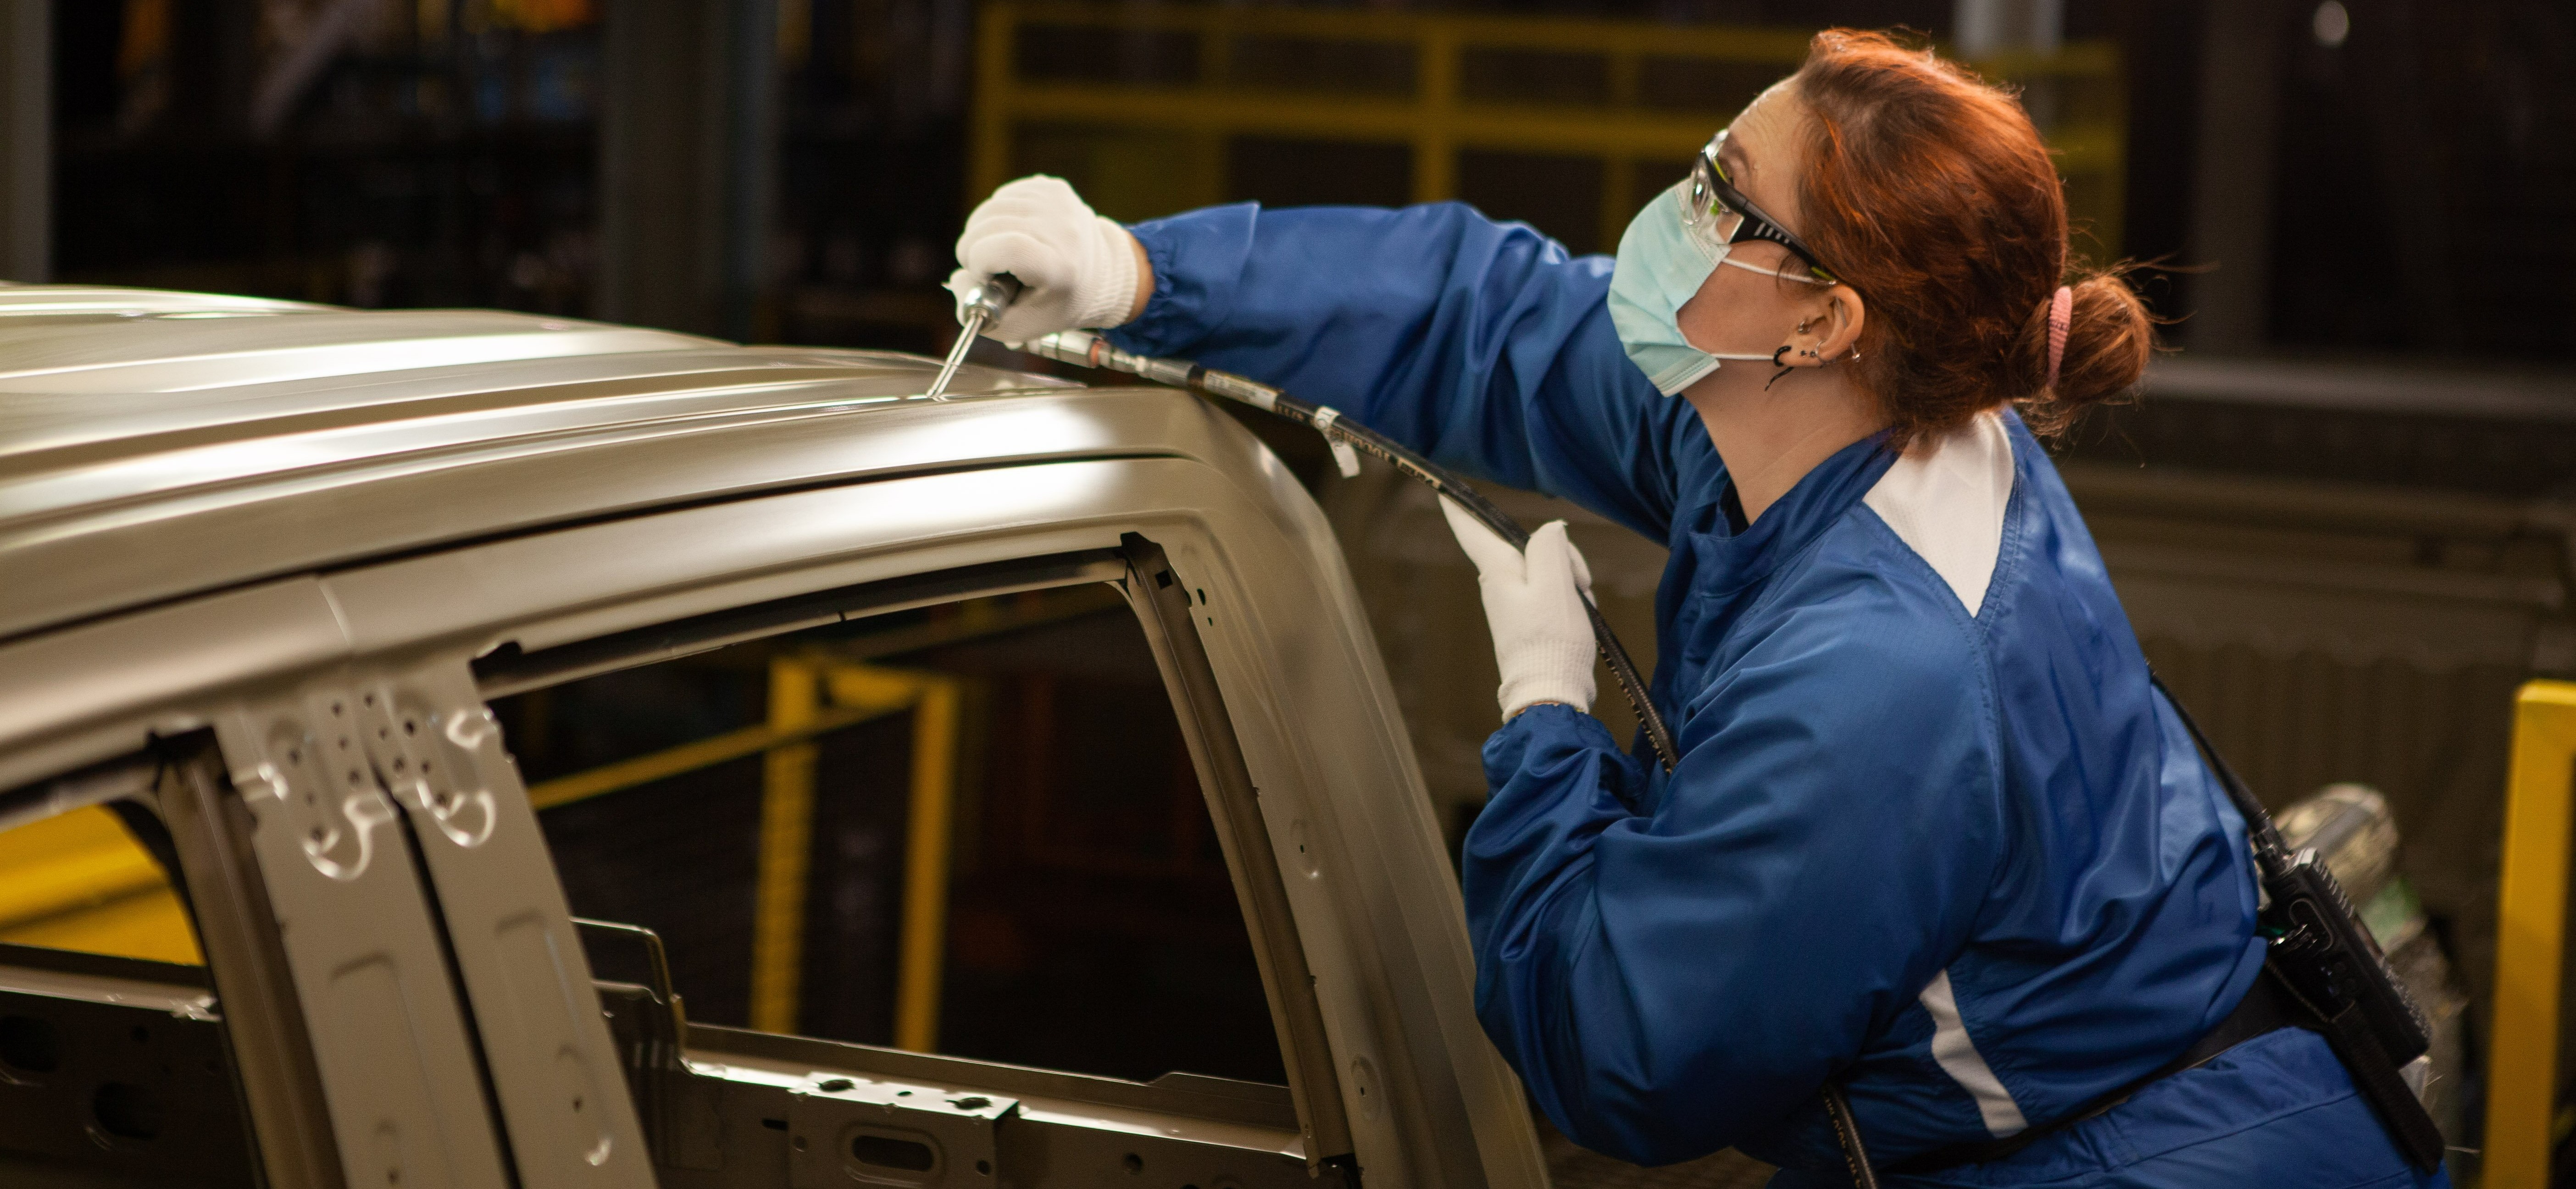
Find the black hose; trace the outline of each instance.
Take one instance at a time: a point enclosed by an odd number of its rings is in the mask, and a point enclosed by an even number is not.
[[[1855,1117],[1841,1088],[1829,1080],[1822,1092],[1825,1107],[1855,1189],[1878,1189],[1878,1182],[1858,1129]]]
[[[1096,334],[1067,330],[1019,345],[1017,349],[1061,362],[1122,372],[1250,404],[1315,429],[1332,442],[1375,456],[1455,502],[1514,547],[1525,549],[1530,535],[1509,516],[1451,472],[1373,430],[1342,418],[1336,410],[1294,398],[1279,390],[1238,375],[1208,369],[1189,361],[1146,357],[1118,350]],[[1582,598],[1600,654],[1637,716],[1664,771],[1672,771],[1678,757],[1669,729],[1653,704],[1635,664],[1588,593]]]

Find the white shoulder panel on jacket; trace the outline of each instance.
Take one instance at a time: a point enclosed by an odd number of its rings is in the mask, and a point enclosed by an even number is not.
[[[1972,617],[1978,613],[1998,560],[2003,524],[2014,479],[2011,441],[1998,412],[1986,412],[1937,442],[1922,443],[1899,458],[1863,499],[1951,588]]]

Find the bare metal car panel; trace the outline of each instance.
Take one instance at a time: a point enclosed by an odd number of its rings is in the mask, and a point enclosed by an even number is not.
[[[1177,566],[1208,594],[1204,635],[1254,777],[1337,1043],[1345,1101],[1373,1177],[1401,1183],[1444,1184],[1443,1169],[1470,1151],[1490,1182],[1529,1141],[1515,1090],[1466,1010],[1469,965],[1448,869],[1340,568],[1315,511],[1281,474],[1270,492],[1192,460],[1145,457],[995,471],[1006,483],[975,493],[976,473],[931,475],[808,491],[596,524],[346,571],[323,578],[323,599],[296,598],[301,582],[184,604],[0,649],[0,673],[39,648],[126,701],[86,700],[72,729],[127,714],[126,746],[152,722],[177,722],[203,695],[168,702],[157,655],[126,648],[140,638],[239,633],[244,639],[303,639],[326,613],[345,635],[338,658],[291,646],[265,655],[323,660],[451,647],[452,666],[493,641],[551,641],[819,587],[1116,542],[1120,529],[1139,529],[1170,545]],[[71,707],[29,699],[30,713],[67,717]],[[1231,445],[1251,458],[1259,449],[1236,429]],[[181,620],[203,606],[229,618]],[[109,745],[116,735],[72,731]]]
[[[712,345],[706,340],[665,332],[480,310],[366,311],[316,310],[212,317],[162,313],[112,321],[14,320],[0,335],[7,363],[0,370],[0,393],[126,394],[202,392],[289,381],[555,357],[643,353]]]
[[[302,302],[243,296],[72,284],[35,285],[0,282],[0,317],[75,320],[120,319],[155,313],[185,314],[198,316],[321,310],[331,308]]]
[[[0,687],[0,788],[131,750],[148,732],[239,720],[254,686],[318,680],[359,697],[378,673],[445,693],[463,722],[467,659],[505,644],[533,650],[699,613],[900,575],[1108,546],[1142,532],[1204,601],[1195,630],[1231,718],[1324,1012],[1340,1102],[1370,1181],[1413,1186],[1543,1186],[1545,1176],[1518,1087],[1479,1031],[1469,999],[1472,973],[1455,885],[1378,658],[1329,527],[1293,479],[1241,428],[1187,395],[1160,389],[1093,390],[1042,377],[968,368],[954,402],[907,400],[933,372],[931,361],[876,353],[754,348],[521,315],[231,309],[228,299],[92,290],[0,287],[0,359],[22,362],[11,343],[43,343],[53,362],[0,376],[1,544]],[[222,382],[191,388],[178,362],[221,357]],[[433,800],[391,791],[425,829]],[[108,372],[175,390],[117,389]],[[200,328],[253,326],[237,337],[200,337]],[[558,351],[583,335],[606,355]],[[234,728],[226,754],[255,744]]]
[[[0,573],[0,637],[186,593],[364,556],[652,504],[787,484],[851,478],[886,469],[869,449],[743,468],[727,480],[662,474],[706,453],[702,446],[601,457],[598,448],[737,427],[876,411],[918,391],[930,372],[926,361],[883,353],[733,347],[684,335],[488,311],[357,312],[307,306],[236,315],[225,298],[191,310],[184,295],[137,292],[125,312],[110,311],[112,290],[81,290],[76,303],[33,300],[57,287],[0,288],[0,336]],[[1015,437],[1028,457],[1062,457],[1100,443],[1053,417]],[[971,367],[956,384],[960,396],[1071,388],[1062,381]],[[896,466],[996,460],[968,434]],[[657,468],[620,485],[604,469]],[[86,310],[78,319],[53,310],[64,303]]]
[[[216,716],[216,732],[232,784],[256,818],[248,836],[299,1000],[344,1167],[353,1183],[503,1186],[503,1142],[482,1100],[468,1011],[451,992],[440,932],[408,853],[400,810],[365,760],[359,701],[335,673],[242,697]],[[230,976],[243,962],[212,962],[219,997],[234,998]],[[609,1060],[604,1028],[590,1052],[570,1050],[568,1058]]]

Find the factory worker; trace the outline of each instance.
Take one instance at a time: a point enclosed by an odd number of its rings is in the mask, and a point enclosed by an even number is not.
[[[1732,1146],[1784,1167],[1778,1186],[1848,1184],[1820,1092],[1839,1086],[1886,1184],[2350,1187],[2446,1184],[2409,1166],[2319,1034],[2290,1025],[2264,966],[2244,827],[2158,692],[2086,528],[2035,434],[2136,384],[2151,348],[2149,318],[2123,281],[2073,261],[2061,185],[2034,126],[2011,96],[1879,35],[1833,30],[1635,216],[1613,259],[1570,256],[1534,231],[1449,203],[1401,209],[1216,207],[1122,229],[1051,177],[1011,182],[975,212],[959,245],[961,286],[1006,270],[1033,287],[993,331],[1006,342],[1091,325],[1131,352],[1192,358],[1326,403],[1462,472],[1567,498],[1668,546],[1651,693],[1679,743],[1674,771],[1622,748],[1590,714],[1594,644],[1575,592],[1589,579],[1560,522],[1535,532],[1525,557],[1453,511],[1496,640],[1503,724],[1482,753],[1493,797],[1466,839],[1463,874],[1482,1023],[1552,1122],[1586,1147],[1654,1166]]]

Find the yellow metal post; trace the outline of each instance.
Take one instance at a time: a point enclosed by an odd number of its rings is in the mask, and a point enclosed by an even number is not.
[[[1635,158],[1623,152],[1614,151],[1604,156],[1602,173],[1602,204],[1599,214],[1599,252],[1614,253],[1642,201],[1632,192],[1636,171]]]
[[[952,831],[954,776],[959,697],[953,682],[926,682],[916,707],[903,917],[900,945],[894,1042],[897,1048],[928,1052],[936,1046],[943,972]]]
[[[775,748],[766,754],[754,918],[750,1014],[751,1028],[772,1032],[794,1032],[798,1013],[802,958],[803,915],[810,858],[816,744],[805,742]],[[804,662],[782,657],[771,660],[769,724],[773,730],[792,730],[809,724],[818,714],[817,673]]]
[[[835,662],[827,655],[773,658],[768,722],[531,786],[530,802],[545,810],[665,779],[754,754],[766,754],[753,931],[750,1024],[761,1031],[794,1032],[800,1008],[805,906],[810,896],[812,836],[817,789],[817,737],[906,709],[915,712],[905,879],[898,943],[894,1036],[898,1047],[929,1052],[936,1044],[944,963],[945,931],[962,695],[955,680],[938,674]]]
[[[1435,25],[1418,42],[1417,113],[1411,119],[1415,127],[1413,193],[1414,202],[1444,201],[1456,197],[1457,137],[1456,110],[1461,48],[1453,31]]]
[[[1182,177],[1183,208],[1214,205],[1225,201],[1228,142],[1226,130],[1213,127],[1201,127],[1185,130],[1186,155],[1181,161],[1167,164],[1166,168]],[[1199,85],[1208,90],[1232,88],[1234,36],[1229,28],[1214,25],[1201,32],[1201,60]]]
[[[2492,1189],[2542,1189],[2549,1184],[2552,1120],[2556,1095],[2571,830],[2576,824],[2576,682],[2532,681],[2518,692],[2509,773],[2499,899],[2497,958],[2484,1156],[2484,1184]]]
[[[886,708],[909,705],[914,715],[904,886],[899,936],[893,1037],[896,1048],[927,1052],[936,1048],[944,961],[961,695],[956,681],[936,674],[844,664],[827,670],[833,702],[844,706]]]
[[[1011,154],[1010,131],[1014,116],[1012,50],[1016,34],[1016,10],[1010,4],[997,3],[978,6],[976,97],[972,119],[975,133],[971,139],[972,167],[967,199],[970,205],[980,202],[1007,179]]]

